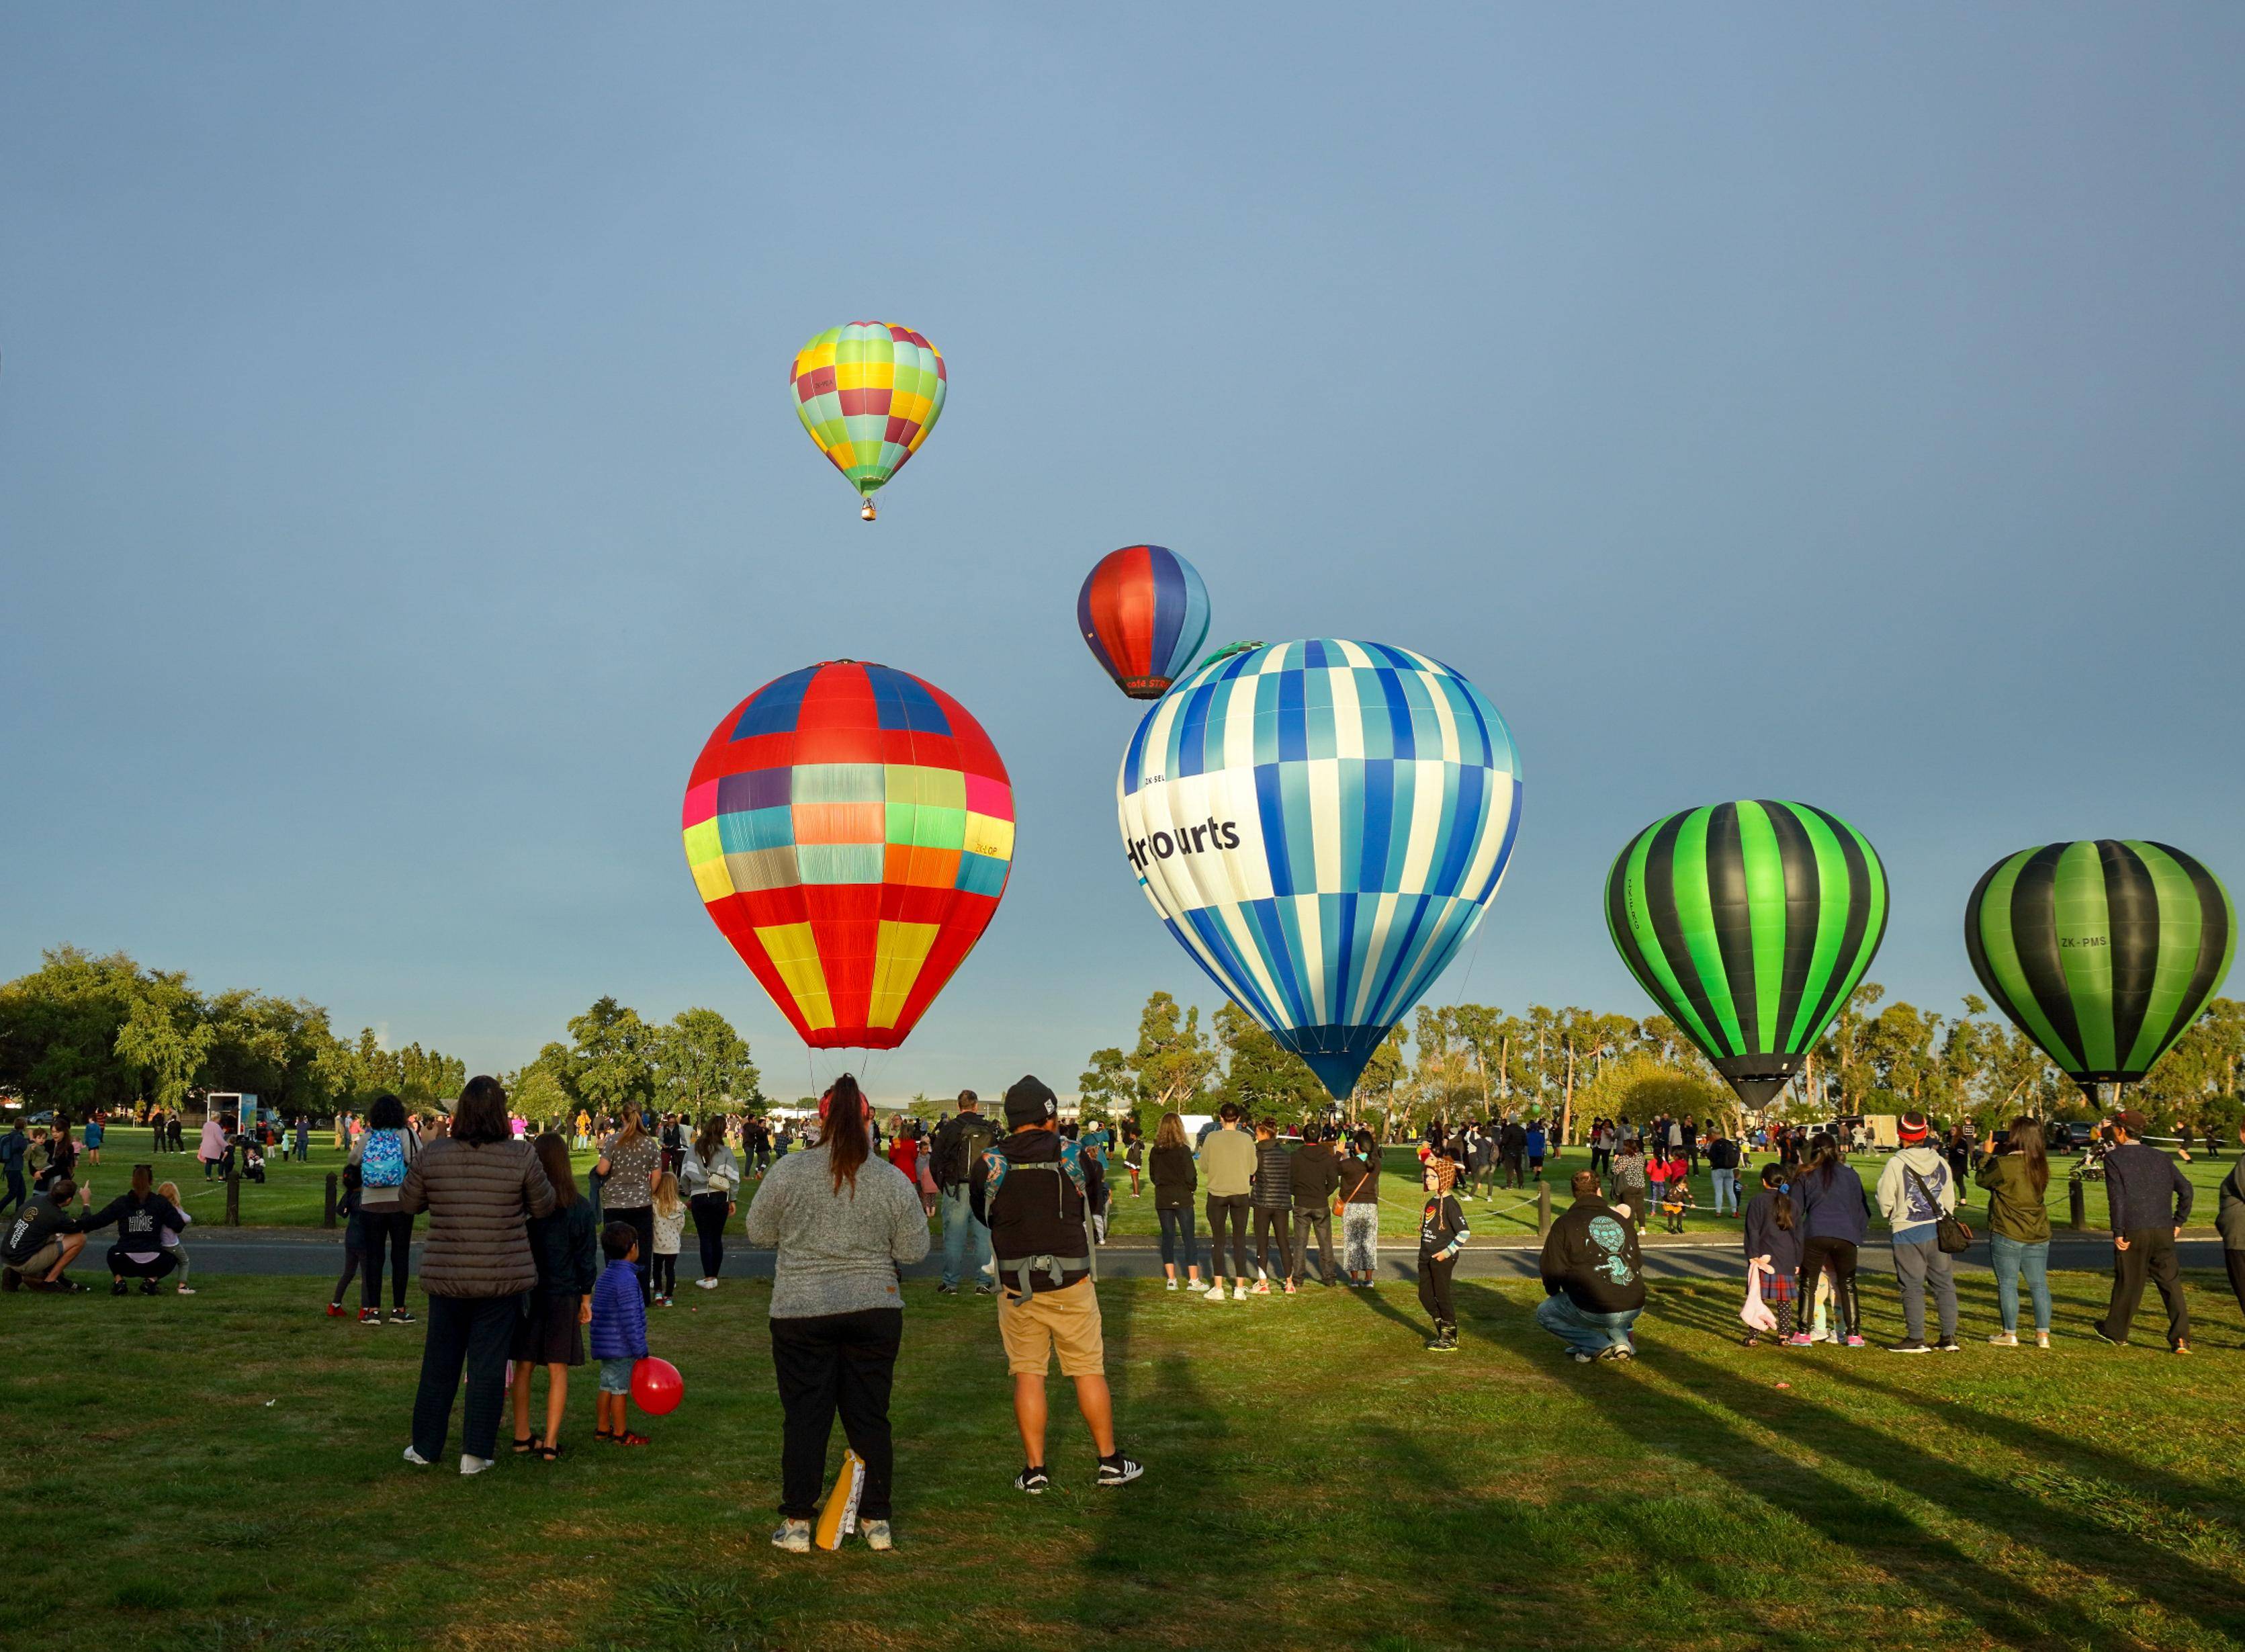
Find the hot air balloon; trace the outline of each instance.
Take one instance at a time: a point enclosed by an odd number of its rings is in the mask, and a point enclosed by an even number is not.
[[[1748,1107],[1762,1108],[1799,1070],[1865,972],[1882,940],[1888,914],[1887,880],[1878,854],[1855,827],[1823,810],[1792,801],[1743,800],[1704,806],[1666,817],[1638,833],[1617,857],[1607,879],[1605,901],[1609,931],[1624,962],[1660,1010],[1699,1048]]]
[[[1014,838],[1013,796],[1005,765],[978,721],[942,690],[902,670],[847,660],[823,663],[776,678],[742,702],[716,727],[693,767],[682,813],[686,856],[709,915],[809,1046],[889,1049],[901,1043],[992,921],[1007,882]]]
[[[1109,553],[1095,566],[1080,589],[1077,606],[1079,629],[1095,657],[1126,695],[1134,699],[1156,700],[1190,665],[1208,633],[1210,606],[1204,583],[1190,562],[1163,547],[1138,544]]]
[[[856,322],[815,335],[797,355],[790,374],[799,418],[814,443],[861,495],[863,520],[876,520],[872,497],[919,449],[940,418],[947,389],[946,370],[939,352],[920,334],[891,323]]]
[[[1336,1098],[1344,1098],[1387,1032],[1421,998],[1476,925],[1498,888],[1518,828],[1521,769],[1509,730],[1491,704],[1462,675],[1415,652],[1377,643],[1317,639],[1257,646],[1204,663],[1148,711],[1127,747],[1118,778],[1118,811],[1126,854],[1143,889],[1175,937],[1232,1000],[1306,1062]]]
[[[1966,903],[1965,941],[1972,969],[1997,1005],[2095,1099],[2096,1086],[2139,1081],[2193,1023],[2221,985],[2234,950],[2236,926],[2233,904],[2222,883],[2199,861],[2180,851],[2154,842],[2106,840],[2054,843],[2011,854],[1983,874]]]

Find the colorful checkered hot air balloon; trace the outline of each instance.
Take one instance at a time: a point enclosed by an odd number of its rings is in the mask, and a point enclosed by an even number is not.
[[[716,727],[694,766],[682,814],[686,856],[709,915],[811,1047],[889,1049],[901,1043],[990,923],[1006,887],[1014,837],[1013,795],[1005,765],[982,727],[959,703],[919,677],[878,664],[838,660],[777,677],[743,701]]]
[[[2135,840],[2080,840],[2020,850],[1987,870],[1967,900],[1964,937],[1974,971],[1999,1008],[2095,1099],[2099,1087],[2139,1081],[2195,1022],[2222,983],[2235,951],[2236,926],[2234,906],[2221,880],[2188,853],[2158,843]]]
[[[1748,1106],[1765,1107],[1798,1071],[1864,975],[1882,938],[1889,908],[1883,866],[1867,839],[1848,823],[1811,805],[1744,799],[1684,811],[1652,823],[1625,845],[1609,872],[1605,902],[1610,934],[1626,966],[1665,1014],[1697,1045]]]
[[[900,470],[932,432],[941,414],[948,385],[942,356],[924,337],[903,326],[877,322],[855,322],[814,336],[798,352],[790,373],[798,417],[814,443],[864,499],[860,516],[872,521],[876,514],[871,496]]]
[[[1462,675],[1419,654],[1381,644],[1319,639],[1251,647],[1205,662],[1149,710],[1128,746],[1118,778],[1118,810],[1127,856],[1147,896],[1177,939],[1234,1001],[1306,1062],[1336,1098],[1346,1097],[1382,1038],[1423,995],[1475,927],[1498,889],[1518,826],[1521,767],[1509,729],[1493,705]]]
[[[1205,586],[1190,562],[1161,546],[1136,545],[1109,553],[1095,566],[1080,589],[1077,608],[1079,629],[1095,658],[1127,696],[1135,699],[1156,700],[1191,663],[1207,634],[1211,611]]]

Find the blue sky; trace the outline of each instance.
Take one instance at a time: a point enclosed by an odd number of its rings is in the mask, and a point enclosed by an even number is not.
[[[1353,8],[856,10],[263,7],[0,10],[0,976],[63,940],[329,1003],[339,1018],[512,1067],[603,991],[659,1016],[705,1003],[735,1017],[780,1089],[804,1053],[700,910],[676,837],[686,772],[721,713],[780,671],[845,654],[919,672],[976,710],[1013,769],[1021,818],[1014,880],[994,928],[909,1044],[871,1069],[882,1093],[1075,1075],[1155,987],[1212,998],[1134,887],[1114,823],[1114,770],[1135,718],[1073,633],[1075,588],[1103,551],[1150,539],[1191,557],[1211,585],[1216,639],[1347,634],[1418,648],[1472,676],[1510,720],[1526,768],[1523,826],[1503,893],[1434,998],[1645,1008],[1604,934],[1598,889],[1613,851],[1659,812],[1739,795],[1805,798],[1854,819],[1888,861],[1895,909],[1875,978],[1943,1007],[1971,985],[1958,928],[1971,882],[2003,853],[2065,836],[2151,836],[2245,879],[2238,523],[2245,515],[2245,15],[2232,8],[1482,8],[1375,16]],[[919,327],[946,353],[953,391],[942,424],[866,527],[789,411],[786,364],[811,332],[863,316]]]

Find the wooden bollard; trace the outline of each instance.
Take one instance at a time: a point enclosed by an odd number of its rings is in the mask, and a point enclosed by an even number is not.
[[[339,1186],[339,1178],[336,1173],[331,1172],[326,1175],[323,1225],[327,1229],[333,1229],[336,1227]]]
[[[1539,1182],[1537,1186],[1537,1204],[1539,1238],[1548,1238],[1552,1226],[1552,1204],[1550,1183]]]

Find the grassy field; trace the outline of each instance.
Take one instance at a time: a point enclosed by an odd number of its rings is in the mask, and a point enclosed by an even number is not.
[[[2047,1354],[1986,1349],[1992,1293],[1965,1284],[1966,1352],[1906,1361],[1870,1350],[1740,1349],[1731,1287],[1655,1287],[1634,1366],[1574,1367],[1529,1321],[1530,1290],[1462,1284],[1462,1353],[1428,1356],[1410,1294],[1327,1292],[1219,1309],[1142,1284],[1101,1287],[1123,1437],[1150,1474],[1121,1492],[1089,1488],[1090,1451],[1055,1394],[1055,1492],[1033,1501],[1008,1488],[1018,1458],[989,1304],[912,1299],[898,1389],[898,1552],[784,1556],[768,1547],[778,1451],[762,1287],[743,1285],[656,1319],[652,1344],[686,1372],[688,1399],[643,1451],[589,1447],[589,1382],[572,1395],[575,1451],[551,1466],[507,1458],[477,1479],[401,1464],[419,1335],[320,1319],[308,1281],[215,1279],[198,1298],[0,1298],[1,1381],[18,1515],[2,1642],[31,1645],[35,1610],[68,1644],[201,1652],[376,1652],[376,1649],[677,1649],[1339,1648],[1399,1652],[1488,1647],[2220,1649],[2245,1646],[2245,1492],[2235,1477],[2239,1335],[2219,1281],[2191,1281],[2207,1325],[2193,1360],[2088,1341],[2102,1280],[2060,1275],[2058,1346]],[[1891,1288],[1866,1283],[1874,1336],[1897,1334]]]
[[[309,1165],[268,1158],[266,1185],[244,1184],[240,1193],[244,1226],[318,1227],[322,1218],[325,1176],[343,1163],[329,1136],[315,1135]],[[1519,1240],[1538,1231],[1533,1186],[1524,1190],[1500,1190],[1494,1199],[1472,1200],[1464,1207],[1476,1238]],[[1394,1146],[1386,1151],[1381,1232],[1389,1239],[1416,1235],[1420,1207],[1412,1150]],[[190,1214],[200,1222],[217,1222],[224,1214],[223,1186],[204,1181],[193,1152],[156,1158],[159,1177],[177,1180]],[[133,1162],[148,1159],[146,1131],[112,1129],[101,1166],[83,1167],[98,1191],[123,1186]],[[1153,1237],[1159,1233],[1149,1182],[1139,1200],[1129,1197],[1127,1174],[1117,1166],[1117,1195],[1110,1217],[1110,1238]],[[2231,1167],[2231,1158],[2211,1162],[2201,1153],[2184,1169],[2199,1190],[2193,1226],[2210,1228],[2217,1186]],[[1712,1181],[1704,1169],[1692,1183],[1700,1207],[1686,1214],[1685,1231],[1711,1235],[1738,1231],[1737,1223],[1712,1214]],[[1564,1151],[1545,1166],[1557,1208],[1564,1209],[1567,1177],[1590,1162],[1586,1147]],[[2063,1224],[2067,1216],[2066,1174],[2071,1160],[2055,1160],[2048,1201],[2054,1220]],[[2086,1186],[2086,1218],[2092,1228],[2102,1228],[2106,1214],[2101,1182]],[[1855,1162],[1868,1186],[1875,1186],[1883,1155],[1861,1155]],[[1763,1154],[1745,1176],[1750,1183],[1770,1155]],[[1985,1197],[1972,1188],[1971,1207],[1984,1211]],[[593,1154],[577,1154],[580,1168],[591,1165]]]

